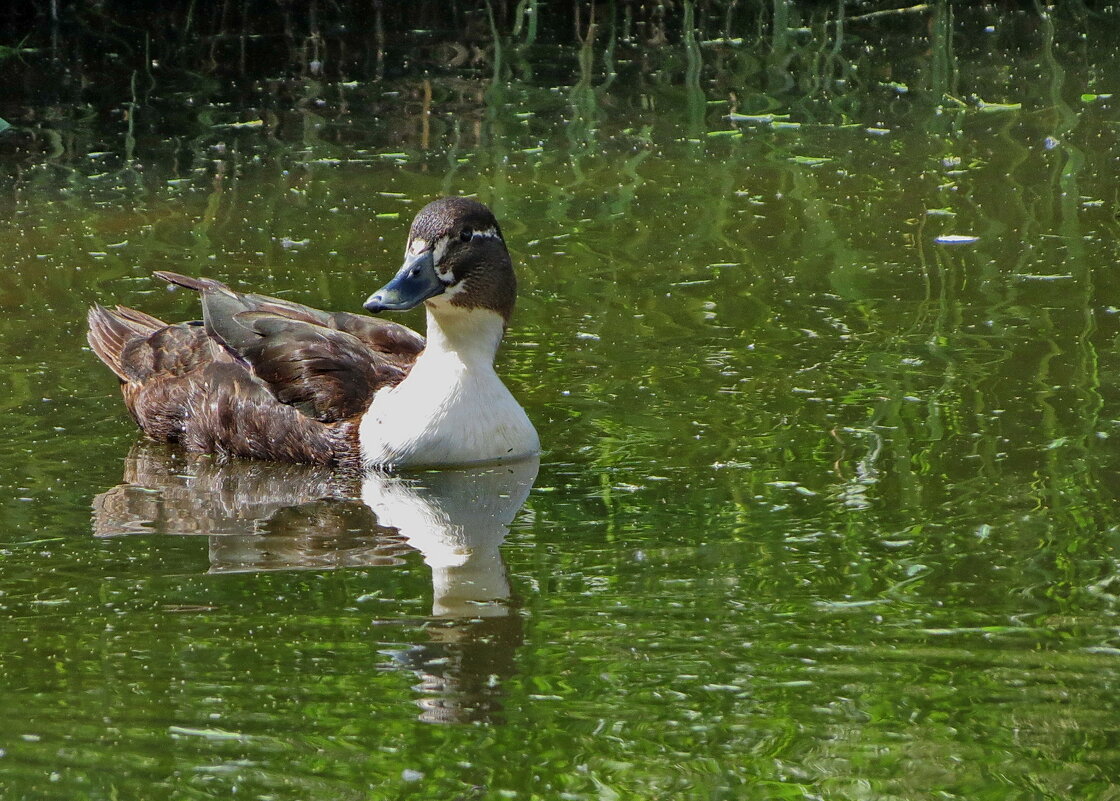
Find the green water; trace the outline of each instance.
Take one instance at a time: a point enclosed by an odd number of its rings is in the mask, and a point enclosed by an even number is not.
[[[1120,68],[1117,18],[934,8],[837,29],[825,23],[720,45],[689,39],[650,62],[598,41],[430,79],[429,116],[422,76],[340,84],[296,79],[286,106],[194,105],[156,81],[130,117],[72,111],[21,119],[0,140],[0,310],[0,799],[1120,799],[1120,512],[1120,278],[1117,273]],[[475,193],[496,211],[518,266],[522,294],[498,367],[542,434],[540,466],[351,481],[317,470],[202,458],[139,443],[113,378],[84,345],[84,311],[91,302],[127,304],[171,320],[197,316],[193,298],[150,279],[155,268],[211,275],[243,288],[352,312],[397,268],[412,214],[439,193]]]

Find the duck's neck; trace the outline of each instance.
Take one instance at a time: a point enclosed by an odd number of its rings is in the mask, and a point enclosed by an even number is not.
[[[397,386],[381,390],[362,419],[359,438],[363,461],[368,465],[399,468],[445,466],[518,459],[539,451],[539,439],[525,413],[495,372],[493,362],[504,331],[504,316],[492,311],[454,307],[446,303],[428,311],[427,345],[404,380]]]
[[[427,306],[426,346],[415,367],[428,362],[439,361],[446,367],[447,362],[471,369],[487,368],[492,369],[496,353],[505,332],[505,321],[499,313],[483,309],[463,309],[445,305],[437,310]]]

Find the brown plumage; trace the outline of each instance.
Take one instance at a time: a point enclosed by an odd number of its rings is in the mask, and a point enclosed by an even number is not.
[[[158,271],[159,278],[201,293],[204,321],[169,325],[133,308],[93,306],[88,315],[90,347],[120,379],[127,408],[142,430],[154,440],[179,443],[189,450],[277,460],[358,467],[360,463],[356,424],[378,390],[401,383],[424,346],[424,339],[403,325],[346,313],[329,313],[268,296],[237,293],[218,281]]]

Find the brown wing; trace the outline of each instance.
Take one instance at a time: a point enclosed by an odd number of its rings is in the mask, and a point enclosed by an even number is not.
[[[423,347],[423,339],[403,326],[343,313],[330,314],[279,299],[235,293],[219,282],[164,273],[159,276],[202,293],[204,320],[170,326],[151,316],[122,306],[112,310],[97,305],[89,311],[89,342],[92,348],[119,378],[128,411],[147,434],[158,441],[179,442],[190,450],[287,461],[353,465],[358,464],[357,419],[379,388],[400,382]]]
[[[237,351],[252,367],[255,375],[265,383],[277,399],[322,422],[335,422],[362,414],[379,388],[398,384],[407,375],[407,367],[386,358],[349,333],[261,311],[236,313],[231,323],[251,332],[256,339],[239,338]]]
[[[126,407],[144,432],[157,441],[176,442],[193,451],[296,462],[358,466],[359,458],[355,420],[326,425],[279,401],[248,366],[214,341],[200,323],[168,325],[130,309],[111,310],[98,306],[89,310],[89,341],[93,349],[120,378]]]
[[[362,413],[378,389],[401,382],[425,344],[423,338],[402,325],[346,313],[330,313],[275,298],[237,293],[216,281],[160,272],[156,275],[173,283],[201,292],[206,332],[236,359],[250,366],[277,399],[322,422],[335,422]]]
[[[374,350],[403,367],[409,366],[425,346],[424,338],[407,327],[384,319],[344,312],[326,312],[282,299],[256,294],[237,293],[224,284],[213,279],[189,277],[166,271],[157,271],[154,275],[173,284],[197,291],[202,295],[206,324],[215,329],[210,333],[222,336],[223,331],[238,339],[239,334],[236,330],[225,331],[231,318],[240,312],[259,311],[283,318],[300,321],[350,334]]]

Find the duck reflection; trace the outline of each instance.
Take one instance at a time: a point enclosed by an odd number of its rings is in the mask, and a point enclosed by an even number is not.
[[[419,678],[421,721],[446,723],[495,720],[501,712],[501,680],[515,674],[515,649],[523,642],[522,619],[511,602],[511,589],[499,549],[513,520],[529,494],[540,463],[536,460],[493,468],[432,472],[415,484],[390,476],[372,474],[363,481],[362,499],[381,524],[395,528],[410,545],[421,552],[433,575],[433,616],[441,620],[427,629],[430,643],[388,653],[396,664],[414,672]]]
[[[531,489],[540,464],[536,458],[508,465],[440,471],[406,476],[379,474],[347,475],[317,467],[248,461],[223,462],[166,446],[138,442],[126,459],[123,483],[94,498],[93,532],[99,537],[138,534],[195,534],[208,536],[210,573],[402,565],[410,552],[418,550],[433,574],[433,621],[425,629],[429,643],[386,653],[394,667],[407,669],[417,674],[422,720],[433,722],[464,722],[494,719],[501,712],[502,681],[515,673],[514,652],[523,640],[522,620],[511,600],[511,588],[499,548]]]

